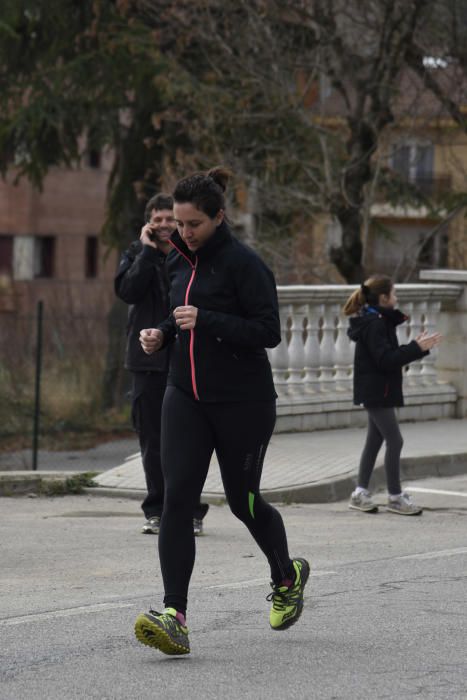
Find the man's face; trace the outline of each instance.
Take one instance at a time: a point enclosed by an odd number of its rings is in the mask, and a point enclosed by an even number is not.
[[[172,209],[164,209],[160,210],[152,209],[151,216],[149,222],[148,222],[151,227],[151,236],[156,243],[166,243],[170,238],[176,227]]]

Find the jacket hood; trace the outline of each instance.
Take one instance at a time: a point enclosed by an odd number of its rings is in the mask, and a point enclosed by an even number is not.
[[[349,338],[355,342],[361,337],[363,331],[367,328],[370,323],[382,318],[395,327],[405,322],[409,318],[397,309],[393,309],[377,306],[365,306],[357,317],[351,317],[349,323],[349,328],[347,332]]]

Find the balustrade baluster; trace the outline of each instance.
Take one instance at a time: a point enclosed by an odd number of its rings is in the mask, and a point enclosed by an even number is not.
[[[347,334],[348,324],[348,320],[342,314],[338,314],[337,335],[335,346],[335,355],[336,369],[335,378],[337,390],[344,391],[349,391],[352,386],[352,377],[351,375],[353,363],[353,349],[351,346],[351,342]]]
[[[304,358],[305,372],[304,380],[305,382],[305,390],[310,393],[315,393],[319,392],[320,388],[319,370],[320,366],[320,344],[319,339],[320,321],[323,315],[324,308],[322,304],[309,303],[307,306],[307,312],[306,339],[304,348],[305,360]]]
[[[288,313],[291,320],[290,332],[291,336],[288,349],[289,363],[289,370],[288,387],[289,393],[295,395],[304,393],[304,382],[303,378],[305,361],[304,340],[304,321],[306,316],[307,306],[302,304],[298,305],[290,304],[288,307]]]
[[[288,321],[288,308],[281,305],[279,311],[281,330],[281,343],[270,351],[269,355],[272,368],[275,387],[279,398],[288,394],[288,379],[289,356],[287,339]]]
[[[339,307],[335,304],[324,304],[324,310],[322,332],[322,338],[320,352],[320,387],[323,392],[331,392],[335,387],[335,380],[334,376],[335,366],[335,317]]]

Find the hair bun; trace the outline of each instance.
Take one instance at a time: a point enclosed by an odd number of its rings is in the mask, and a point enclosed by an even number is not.
[[[225,192],[228,182],[232,175],[232,173],[226,168],[222,166],[218,166],[211,169],[207,172],[207,177],[212,178],[217,185]]]

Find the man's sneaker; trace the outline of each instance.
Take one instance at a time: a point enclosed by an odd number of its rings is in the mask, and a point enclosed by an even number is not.
[[[391,498],[388,499],[388,503],[386,507],[388,511],[398,514],[403,515],[418,515],[422,513],[423,509],[415,504],[412,499],[407,493],[404,492],[396,498],[391,499]]]
[[[160,528],[160,520],[161,520],[160,516],[154,516],[147,520],[144,524],[141,530],[142,534],[151,534],[158,535]]]
[[[162,614],[152,610],[147,613],[143,613],[138,616],[135,623],[135,632],[136,638],[143,644],[158,649],[164,653],[170,655],[180,655],[190,653],[190,647],[188,635],[188,628],[182,625],[176,617],[177,611],[172,608],[166,608]]]
[[[193,520],[193,527],[194,535],[197,536],[202,536],[203,534],[203,522],[201,519],[195,518]]]
[[[295,623],[299,618],[302,612],[303,606],[304,589],[309,576],[310,570],[309,564],[305,559],[298,558],[293,560],[293,564],[296,576],[295,581],[290,587],[278,585],[271,583],[272,591],[266,598],[273,603],[270,613],[270,625],[273,630],[282,630],[286,629]]]
[[[367,491],[362,491],[358,492],[354,491],[351,495],[348,508],[352,509],[357,510],[364,512],[370,512],[374,513],[378,511],[378,507],[373,501],[369,492]]]

